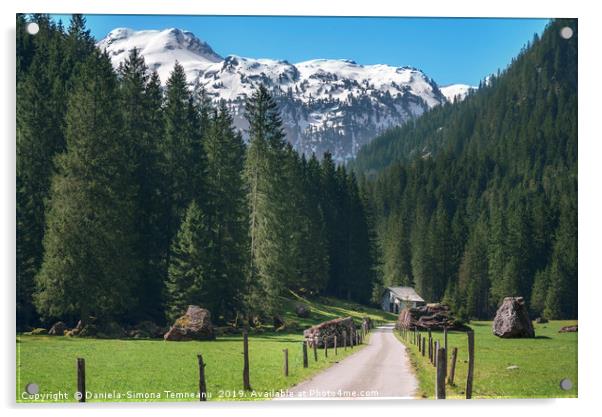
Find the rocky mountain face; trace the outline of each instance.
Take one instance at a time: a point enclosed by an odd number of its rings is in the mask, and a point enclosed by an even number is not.
[[[328,149],[338,162],[344,162],[354,157],[361,146],[389,127],[402,124],[433,107],[465,96],[471,86],[453,85],[440,89],[435,82],[418,69],[385,65],[362,65],[350,60],[317,59],[293,64],[283,60],[246,58],[232,55],[222,58],[206,43],[197,38],[193,33],[176,29],[135,31],[127,28],[119,28],[112,31],[98,43],[98,47],[108,52],[114,65],[118,66],[133,48],[139,49],[150,69],[157,71],[162,81],[166,82],[176,60],[183,66],[191,85],[202,85],[213,101],[225,100],[233,114],[235,125],[244,132],[247,127],[244,117],[244,102],[258,85],[263,84],[270,89],[279,105],[288,139],[297,150],[308,155],[315,152],[319,158]]]

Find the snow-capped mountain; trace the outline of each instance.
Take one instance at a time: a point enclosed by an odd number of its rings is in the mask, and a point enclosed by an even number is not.
[[[464,84],[454,84],[440,87],[440,90],[449,102],[454,102],[457,100],[462,101],[469,93],[471,91],[476,89],[476,87]]]
[[[231,55],[224,58],[190,32],[177,29],[135,31],[127,28],[119,28],[113,30],[97,44],[99,48],[108,52],[115,67],[119,65],[133,48],[139,49],[150,69],[157,71],[163,83],[167,80],[176,60],[183,66],[190,84],[201,83],[212,100],[225,100],[233,114],[236,126],[244,131],[247,127],[244,117],[244,101],[262,83],[272,92],[279,105],[288,139],[296,149],[307,154],[314,152],[320,157],[328,149],[337,161],[342,162],[354,157],[360,147],[388,127],[401,124],[456,96],[464,97],[469,86],[449,86],[444,93],[435,82],[418,69],[385,65],[361,65],[349,60],[318,59],[292,64],[283,60],[247,58]]]

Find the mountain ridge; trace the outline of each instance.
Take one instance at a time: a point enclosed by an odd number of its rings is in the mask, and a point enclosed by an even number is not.
[[[319,156],[328,150],[339,163],[353,159],[361,147],[390,127],[404,124],[436,106],[465,97],[471,87],[461,84],[448,86],[442,91],[434,80],[418,69],[408,66],[396,67],[384,64],[362,65],[350,59],[315,59],[294,63],[283,60],[244,57],[236,55],[221,56],[207,43],[189,31],[173,28],[161,30],[135,30],[127,28],[116,28],[96,44],[108,53],[115,67],[126,59],[131,49],[138,48],[150,70],[157,71],[164,84],[177,60],[184,68],[189,84],[201,84],[212,101],[224,100],[233,115],[235,126],[245,132],[247,125],[244,116],[244,104],[246,99],[259,84],[265,84],[275,97],[281,111],[287,138],[297,150],[306,154],[314,153]]]

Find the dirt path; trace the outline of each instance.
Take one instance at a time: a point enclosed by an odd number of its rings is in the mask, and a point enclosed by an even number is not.
[[[393,334],[393,325],[385,325],[373,330],[370,336],[368,346],[308,380],[303,382],[288,391],[296,398],[369,398],[380,397],[413,398],[418,387],[418,383],[411,367],[409,359],[404,346]]]

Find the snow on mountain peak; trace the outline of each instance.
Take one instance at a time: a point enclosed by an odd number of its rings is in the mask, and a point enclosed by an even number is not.
[[[476,87],[464,84],[452,84],[445,86],[439,88],[441,92],[446,98],[450,102],[461,101],[468,95],[470,91],[478,89]]]
[[[207,43],[199,39],[191,32],[173,28],[161,30],[147,30],[135,31],[129,28],[116,28],[97,44],[100,49],[108,52],[114,65],[118,65],[126,59],[130,51],[135,48],[139,50],[151,70],[156,70],[164,83],[167,79],[176,60],[184,67],[188,76],[199,74],[200,66],[218,62],[223,60]]]

